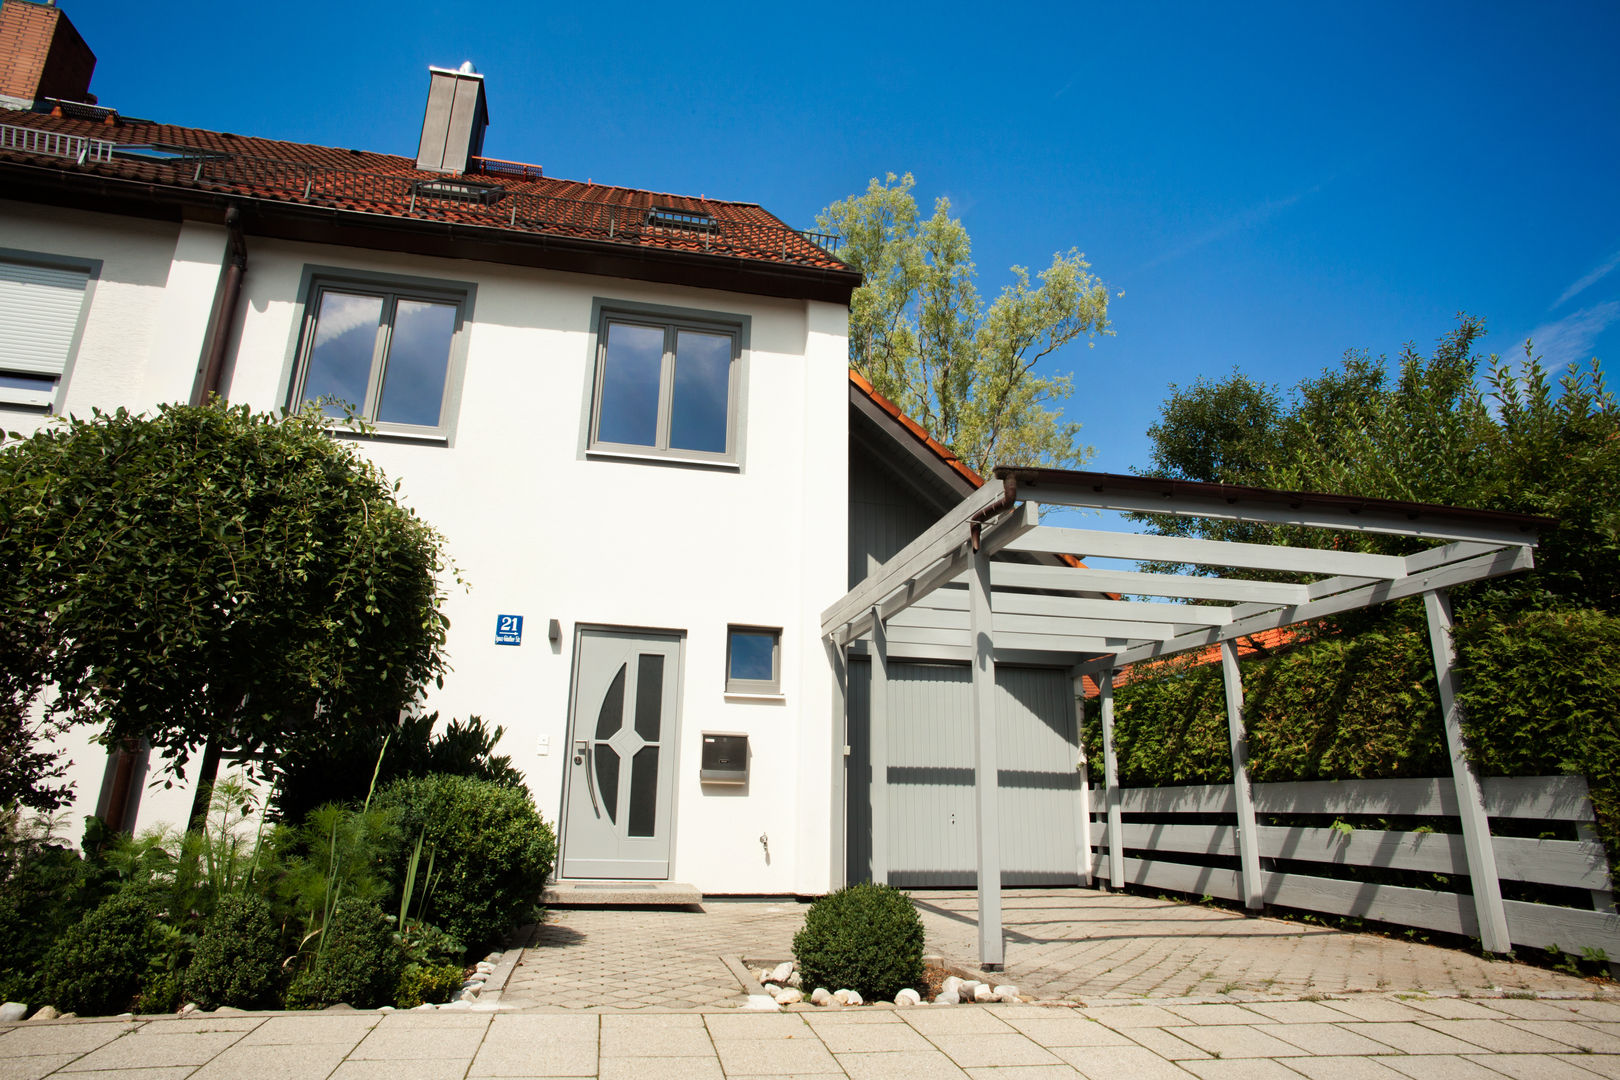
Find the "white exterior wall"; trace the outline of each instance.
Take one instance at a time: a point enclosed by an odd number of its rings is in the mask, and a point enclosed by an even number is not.
[[[450,587],[449,676],[427,703],[446,719],[474,714],[507,730],[499,748],[523,771],[544,817],[556,823],[561,815],[575,627],[585,625],[675,630],[685,634],[670,877],[712,893],[816,893],[828,887],[831,680],[819,641],[819,613],[844,592],[847,500],[847,309],[841,306],[476,263],[250,239],[226,391],[232,401],[270,410],[286,404],[304,270],[309,265],[477,283],[453,446],[372,439],[360,445],[392,477],[403,481],[403,497],[442,533],[471,590]],[[581,431],[593,369],[591,305],[596,298],[748,316],[750,324],[742,407],[746,414],[740,471],[584,458]],[[6,238],[0,245],[139,265],[142,284],[98,292],[66,397],[69,410],[185,399],[189,394],[224,249],[223,230],[136,228],[105,218],[91,226],[37,225],[32,242]],[[728,700],[723,691],[727,624],[782,626],[782,700]],[[751,781],[744,789],[697,783],[702,731],[746,731],[751,741]],[[190,797],[147,790],[139,825],[182,819]],[[77,768],[79,814],[93,811],[104,756],[92,751],[94,777]],[[494,645],[498,614],[525,616],[522,646]],[[559,647],[546,640],[552,618],[563,625]],[[143,339],[145,352],[111,345]]]

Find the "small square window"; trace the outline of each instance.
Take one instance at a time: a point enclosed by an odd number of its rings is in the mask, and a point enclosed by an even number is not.
[[[606,314],[599,327],[589,449],[733,462],[737,459],[740,336],[738,327],[683,320],[668,320],[631,315]]]
[[[386,433],[438,436],[448,433],[468,297],[466,293],[387,288],[360,283],[317,281],[311,290],[298,357],[292,403],[320,402],[328,416],[341,417],[350,412]]]
[[[742,626],[729,626],[728,631],[726,693],[779,694],[781,685],[780,629]]]
[[[73,260],[56,261],[47,256],[11,258],[0,253],[0,402],[21,405],[50,407],[55,401],[59,383],[73,360],[83,328],[89,289],[100,265]]]

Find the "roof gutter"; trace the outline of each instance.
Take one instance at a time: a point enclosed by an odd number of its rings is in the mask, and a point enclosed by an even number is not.
[[[246,248],[241,225],[241,213],[238,207],[232,206],[225,211],[224,222],[227,233],[226,259],[216,291],[190,401],[193,406],[205,405],[213,396],[220,395],[225,353],[238,306],[247,264]]]

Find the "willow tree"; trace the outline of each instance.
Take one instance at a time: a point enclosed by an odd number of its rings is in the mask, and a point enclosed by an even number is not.
[[[176,772],[206,743],[233,756],[331,744],[352,726],[392,717],[445,669],[441,537],[398,500],[395,486],[348,441],[334,438],[316,409],[276,417],[218,403],[201,407],[164,406],[151,418],[120,411],[51,422],[35,434],[0,447],[0,600],[6,655],[27,659],[26,676],[5,682],[8,710],[17,714],[48,685],[44,714],[50,722],[93,725],[109,746],[145,739]]]
[[[1068,343],[1110,332],[1107,288],[1089,273],[1090,265],[1076,249],[1056,256],[1033,280],[1026,267],[1011,267],[1013,281],[986,307],[978,291],[969,235],[945,198],[936,199],[933,216],[923,220],[913,195],[914,177],[890,174],[882,181],[873,178],[866,192],[832,204],[818,216],[818,227],[843,237],[840,255],[866,277],[851,299],[850,363],[881,392],[982,475],[995,464],[1070,467],[1083,463],[1091,451],[1077,442],[1080,425],[1065,419],[1061,407],[1073,390],[1070,376],[1036,368]]]

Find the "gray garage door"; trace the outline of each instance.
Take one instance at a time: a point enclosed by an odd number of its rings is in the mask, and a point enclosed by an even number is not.
[[[969,887],[974,884],[975,848],[970,670],[966,665],[891,663],[888,789],[890,826],[891,884],[901,887]],[[1077,742],[1070,682],[1066,671],[1002,666],[996,669],[1002,875],[1003,885],[1070,885],[1079,883],[1076,805],[1079,783]],[[871,816],[868,741],[869,663],[853,657],[849,673],[848,880],[870,880]]]

